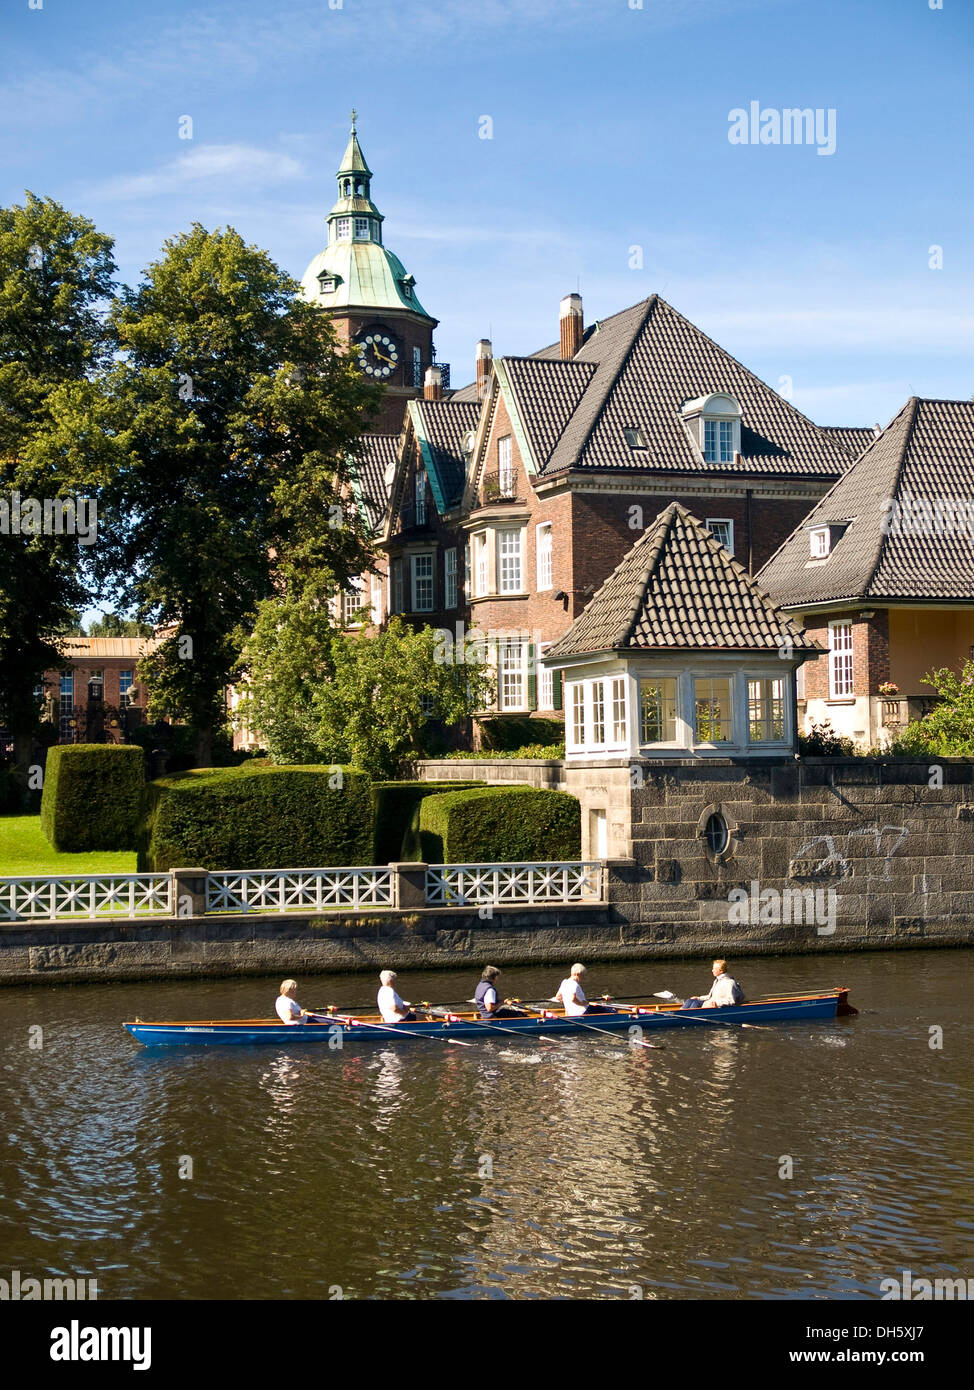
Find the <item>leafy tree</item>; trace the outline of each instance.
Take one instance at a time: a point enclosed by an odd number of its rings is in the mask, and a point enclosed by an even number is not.
[[[317,720],[312,701],[316,690],[333,675],[331,644],[336,635],[326,599],[307,586],[299,596],[276,595],[260,604],[252,632],[246,637],[237,670],[240,699],[237,714],[239,720],[258,732],[263,746],[275,762],[285,764],[320,762],[321,753],[316,742]]]
[[[135,619],[122,617],[114,612],[103,612],[89,623],[87,633],[88,637],[147,637],[152,635],[153,629],[150,624],[142,623]]]
[[[937,756],[974,756],[974,659],[968,659],[959,675],[950,668],[937,669],[922,678],[924,683],[934,688],[941,699],[932,711],[921,719],[908,724],[893,743],[893,752]]]
[[[394,616],[384,629],[374,634],[337,634],[331,642],[332,679],[319,685],[311,699],[317,722],[315,740],[321,757],[330,762],[351,762],[376,775],[391,775],[404,756],[426,752],[431,720],[453,725],[483,707],[492,687],[486,667],[478,661],[476,651],[454,653],[436,629],[427,626],[416,631]]]
[[[172,629],[172,635],[139,667],[149,684],[151,717],[165,714],[191,722],[198,731],[198,762],[209,764],[213,731],[225,721],[224,693],[239,654],[240,633],[250,628],[261,602],[285,586],[297,595],[305,584],[342,586],[368,563],[364,524],[343,505],[354,442],[382,394],[358,369],[353,356],[339,349],[326,314],[302,299],[297,283],[231,229],[210,232],[196,223],[187,234],[166,241],[162,257],[149,267],[141,284],[116,303],[112,318],[123,356],[104,384],[108,412],[101,428],[113,455],[106,466],[105,504],[111,531],[103,562],[118,579],[120,605]]]
[[[97,231],[93,223],[56,203],[27,193],[25,204],[0,209],[0,500],[7,505],[7,522],[0,537],[0,719],[14,736],[15,762],[27,762],[39,712],[32,692],[45,670],[60,664],[56,637],[70,627],[86,597],[84,578],[88,550],[75,534],[15,534],[11,528],[15,494],[43,502],[72,495],[88,475],[55,444],[62,393],[89,380],[109,359],[113,340],[102,311],[114,288],[113,240]]]

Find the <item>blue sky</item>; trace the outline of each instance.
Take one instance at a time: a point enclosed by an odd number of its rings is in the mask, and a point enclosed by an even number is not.
[[[587,320],[606,316],[656,291],[772,385],[820,423],[884,425],[910,394],[968,398],[974,391],[974,181],[972,175],[974,0],[854,0],[488,0],[42,0],[5,1],[0,18],[0,200],[20,202],[25,188],[57,198],[114,236],[122,278],[132,283],[166,238],[196,221],[235,227],[298,278],[321,245],[353,104],[389,245],[414,275],[423,305],[441,321],[435,341],[458,386],[472,377],[474,342],[489,334],[497,353],[528,352],[556,339],[559,298],[580,286]],[[835,109],[836,149],[829,156],[808,145],[732,145],[728,114],[754,101],[763,106]],[[179,139],[180,117],[193,117],[193,141]],[[943,270],[929,268],[930,246],[942,246]],[[493,139],[478,138],[482,116],[492,117]]]

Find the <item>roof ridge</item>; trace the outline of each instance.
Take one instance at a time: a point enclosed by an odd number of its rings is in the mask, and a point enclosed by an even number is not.
[[[919,397],[915,396],[910,397],[896,418],[886,428],[890,431],[900,416],[904,416],[903,427],[903,438],[894,467],[890,497],[896,497],[908,449],[911,441],[919,407]],[[886,546],[888,534],[881,526],[879,540],[872,563],[867,572],[868,577],[863,588],[864,597],[868,595],[879,568]],[[878,443],[886,432],[884,430],[875,442]],[[862,457],[873,447],[869,445]]]

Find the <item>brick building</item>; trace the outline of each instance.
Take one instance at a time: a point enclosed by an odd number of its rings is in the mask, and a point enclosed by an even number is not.
[[[45,719],[57,726],[61,743],[121,741],[124,730],[144,721],[145,691],[137,671],[138,661],[158,644],[158,639],[139,637],[66,637],[61,642],[64,658],[61,668],[47,671],[35,693],[44,710]]]
[[[882,746],[896,729],[927,711],[936,694],[921,678],[935,668],[959,669],[974,653],[974,402],[926,400],[913,397],[798,527],[756,576],[775,600],[804,626],[826,653],[804,668],[798,690],[806,728],[825,721],[863,748]]]

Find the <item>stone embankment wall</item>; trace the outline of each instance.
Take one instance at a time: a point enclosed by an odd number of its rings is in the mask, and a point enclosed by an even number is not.
[[[563,907],[412,908],[306,915],[250,914],[105,922],[13,923],[0,924],[0,983],[421,968],[537,963],[666,957],[841,951],[974,943],[974,760],[948,759],[932,766],[875,759],[751,762],[658,761],[574,768],[547,764],[511,762],[481,760],[475,775],[498,781],[560,786],[579,796],[587,810],[607,809],[612,832],[605,904]],[[705,835],[712,815],[720,815],[730,835],[726,850],[715,854]],[[472,775],[470,763],[438,762],[421,770],[439,780],[448,766],[464,779]]]

